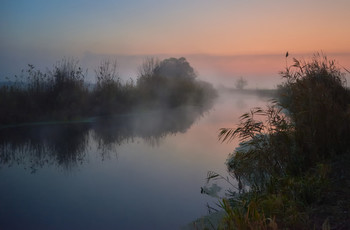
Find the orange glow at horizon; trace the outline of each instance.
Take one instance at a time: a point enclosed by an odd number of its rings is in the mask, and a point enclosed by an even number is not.
[[[233,1],[229,0],[217,1],[185,0],[173,1],[124,1],[92,2],[82,4],[77,1],[43,1],[34,0],[30,2],[22,1],[23,5],[8,1],[0,9],[3,23],[0,27],[1,40],[0,44],[1,68],[5,72],[10,72],[9,67],[15,70],[14,63],[30,63],[36,60],[41,63],[49,59],[59,59],[63,57],[83,57],[87,53],[102,55],[149,56],[191,56],[195,55],[220,56],[217,60],[203,61],[198,69],[216,68],[227,75],[234,75],[247,72],[259,74],[269,74],[277,72],[285,67],[283,56],[286,51],[296,54],[311,53],[322,51],[326,54],[335,53],[350,53],[350,32],[349,28],[350,16],[350,0],[323,1],[317,0],[299,0],[289,1],[267,0]],[[241,60],[222,58],[222,56],[240,56]],[[282,59],[273,60],[268,56],[281,55]],[[258,56],[250,61],[243,56]]]
[[[296,53],[308,53],[323,51],[327,53],[350,52],[350,32],[348,28],[350,17],[347,11],[350,6],[350,2],[338,0],[337,4],[316,1],[304,2],[301,8],[298,4],[275,2],[271,4],[264,4],[256,2],[256,8],[250,4],[242,5],[240,9],[232,8],[224,8],[214,4],[202,3],[212,10],[208,13],[201,8],[196,10],[192,9],[182,9],[181,16],[171,12],[163,20],[146,19],[142,21],[137,20],[132,24],[127,24],[122,33],[118,30],[113,31],[112,35],[105,39],[105,42],[95,46],[89,46],[90,51],[100,53],[113,53],[134,55],[173,54],[185,55],[190,54],[231,55],[251,55],[278,54],[290,50]]]

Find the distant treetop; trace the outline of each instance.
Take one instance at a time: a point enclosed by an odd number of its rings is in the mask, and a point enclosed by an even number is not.
[[[194,70],[187,61],[184,57],[182,57],[178,59],[176,58],[169,58],[162,61],[159,64],[155,71],[155,73],[166,77],[174,77],[189,78],[193,79],[197,77]]]
[[[248,80],[246,80],[242,77],[240,77],[235,83],[236,88],[240,90],[241,90],[248,84],[247,81]]]

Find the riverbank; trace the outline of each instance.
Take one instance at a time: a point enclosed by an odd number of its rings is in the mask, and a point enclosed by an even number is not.
[[[350,147],[349,143],[350,135],[350,118],[349,114],[350,92],[346,86],[345,75],[335,64],[336,62],[316,54],[310,62],[294,60],[294,64],[280,74],[286,81],[279,87],[277,99],[265,108],[254,108],[241,116],[239,124],[233,128],[220,128],[219,139],[225,142],[237,138],[240,142],[240,146],[235,149],[226,162],[228,170],[238,183],[238,189],[234,189],[226,198],[219,202],[226,214],[220,223],[218,229],[350,229],[349,209],[350,192],[350,178],[349,161]],[[222,177],[218,174],[212,173],[208,175],[208,180],[215,180]]]
[[[56,65],[53,70],[45,72],[38,71],[33,65],[28,65],[28,69],[22,72],[22,76],[15,76],[13,82],[0,86],[0,106],[4,112],[0,114],[0,125],[10,125],[22,123],[48,121],[55,120],[64,122],[78,120],[83,120],[88,117],[102,116],[127,113],[132,111],[145,109],[174,108],[185,105],[200,106],[205,107],[213,103],[217,93],[211,84],[197,79],[194,70],[184,58],[169,58],[160,62],[153,59],[146,60],[140,68],[140,73],[136,81],[131,80],[123,83],[118,76],[116,65],[108,61],[102,62],[100,66],[96,71],[96,83],[92,85],[85,81],[85,74],[75,60],[64,60]]]

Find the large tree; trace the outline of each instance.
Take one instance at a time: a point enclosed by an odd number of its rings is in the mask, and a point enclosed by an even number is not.
[[[188,78],[192,79],[196,78],[196,75],[194,70],[183,56],[180,58],[169,58],[162,61],[159,64],[155,70],[155,73],[166,77],[173,77]]]

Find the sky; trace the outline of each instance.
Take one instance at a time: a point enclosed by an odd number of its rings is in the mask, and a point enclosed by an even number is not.
[[[0,11],[0,68],[3,74],[10,74],[30,63],[42,66],[47,65],[51,66],[56,61],[64,57],[75,57],[85,62],[88,57],[114,56],[120,58],[133,56],[188,57],[198,65],[197,69],[204,67],[204,62],[198,62],[199,59],[218,57],[215,62],[224,57],[250,57],[256,60],[274,56],[283,58],[277,63],[285,63],[284,55],[287,50],[292,55],[306,55],[320,51],[326,54],[344,57],[350,53],[350,0],[296,0],[292,1],[270,0],[143,0],[136,1],[106,0],[97,1],[93,0],[2,0]],[[248,75],[258,72],[260,67],[249,66],[246,70]],[[238,71],[218,69],[211,72],[219,74],[225,71],[234,75]],[[276,63],[270,67],[270,73],[274,72]],[[243,66],[253,63],[245,58],[246,62]],[[265,65],[262,72],[267,74]],[[235,62],[232,68],[238,68]],[[226,63],[224,68],[231,68]]]

